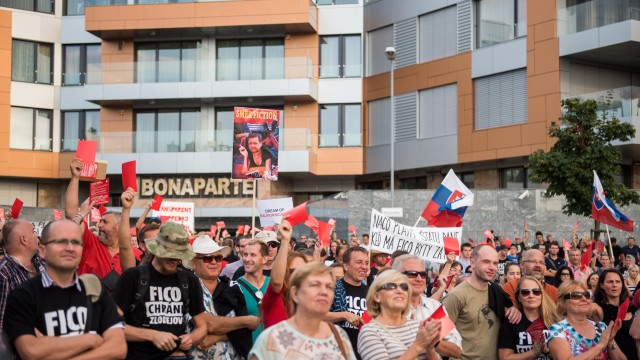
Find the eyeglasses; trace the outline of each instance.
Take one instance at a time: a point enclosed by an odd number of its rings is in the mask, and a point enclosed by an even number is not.
[[[222,262],[223,258],[223,256],[221,255],[210,255],[206,256],[197,256],[194,258],[201,260],[202,260],[202,262],[207,264],[212,262],[214,260],[218,263]]]
[[[275,241],[269,241],[271,242],[267,242],[267,245],[272,248],[277,248],[279,247],[279,243]]]
[[[522,297],[526,297],[530,295],[531,293],[535,296],[541,296],[542,292],[543,291],[539,288],[534,288],[530,289],[520,289],[520,294]]]
[[[409,285],[406,283],[399,283],[401,284],[395,283],[386,283],[382,285],[379,290],[387,290],[391,291],[397,289],[398,287],[403,291],[408,292],[409,288]]]
[[[590,292],[589,291],[585,291],[581,292],[575,291],[576,292],[571,292],[567,294],[565,294],[563,298],[566,300],[569,299],[576,300],[580,300],[584,298],[586,300],[590,300],[591,296]]]
[[[571,276],[571,274],[569,273],[564,273],[564,272],[559,275],[561,276]]]
[[[45,243],[42,244],[44,245],[53,244],[63,246],[67,246],[70,244],[74,247],[83,247],[83,243],[81,240],[71,239],[73,240],[65,239],[58,239],[54,240],[51,240]]]
[[[427,277],[427,272],[425,271],[403,271],[402,273],[411,279],[417,278],[419,275],[422,279],[426,279]]]

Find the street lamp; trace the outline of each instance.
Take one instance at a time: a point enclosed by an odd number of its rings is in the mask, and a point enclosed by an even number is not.
[[[396,55],[396,51],[394,47],[387,47],[385,50],[385,54],[387,58],[391,63],[390,80],[390,107],[391,111],[390,132],[390,176],[391,198],[391,207],[394,208],[395,206],[395,199],[394,190],[395,186],[394,182],[394,152],[395,132],[395,128],[394,124],[395,120],[394,107],[394,62]]]

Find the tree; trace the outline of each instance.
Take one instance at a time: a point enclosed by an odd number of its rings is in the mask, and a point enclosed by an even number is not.
[[[596,171],[602,183],[608,198],[617,206],[622,206],[640,203],[640,196],[634,191],[628,189],[623,185],[615,182],[615,176],[619,173],[622,156],[620,150],[611,143],[616,142],[627,142],[635,136],[635,129],[632,124],[621,122],[615,115],[616,109],[612,108],[611,94],[598,100],[571,98],[562,100],[563,115],[559,119],[560,123],[552,122],[547,134],[557,142],[548,151],[538,150],[530,155],[528,167],[533,171],[532,180],[549,184],[545,196],[565,195],[566,201],[562,208],[563,214],[572,215],[591,216],[593,175],[592,170]],[[596,235],[599,230],[599,223],[595,222]]]

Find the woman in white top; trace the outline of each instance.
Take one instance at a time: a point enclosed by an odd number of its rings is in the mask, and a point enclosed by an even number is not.
[[[256,360],[296,359],[305,360],[319,359],[334,360],[357,360],[347,335],[343,330],[334,325],[323,321],[333,301],[335,281],[329,268],[317,262],[300,265],[293,273],[290,280],[290,290],[294,314],[291,318],[274,325],[263,331],[257,339],[249,355],[249,359]]]
[[[367,296],[367,302],[368,312],[374,320],[363,326],[358,337],[358,347],[362,360],[395,359],[401,360],[414,359],[439,359],[439,355],[435,352],[435,347],[438,341],[441,327],[440,321],[427,320],[422,322],[415,320],[407,319],[406,316],[410,309],[411,288],[407,277],[396,270],[385,270],[378,275],[370,287]]]

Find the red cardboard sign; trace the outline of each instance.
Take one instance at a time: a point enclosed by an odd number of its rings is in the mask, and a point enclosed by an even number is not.
[[[210,231],[213,235],[214,237],[217,232],[217,228],[216,225],[211,225],[210,227]]]
[[[97,222],[100,220],[101,216],[100,210],[97,208],[93,208],[92,207],[90,216],[91,222]]]
[[[627,298],[619,307],[617,315],[617,319],[621,321],[626,319],[625,318],[630,304],[629,298]]]
[[[349,225],[349,233],[352,234],[356,234],[356,229],[355,225]]]
[[[563,249],[566,250],[570,250],[572,247],[572,245],[563,238],[562,241],[563,245]]]
[[[331,225],[328,223],[322,221],[318,221],[318,237],[324,247],[327,248],[330,246],[330,241]]]
[[[432,314],[429,319],[440,320],[441,324],[441,330],[439,336],[440,340],[450,333],[454,328],[455,330],[455,325],[445,312],[444,308],[441,304]]]
[[[460,256],[460,246],[457,238],[448,237],[444,236],[443,239],[444,244],[445,254],[450,254],[448,253],[454,252],[456,256]]]
[[[319,228],[319,221],[314,217],[310,215],[309,215],[307,220],[303,223],[314,231],[314,233],[318,234]]]
[[[97,169],[97,165],[95,161],[96,154],[97,150],[97,141],[79,140],[77,146],[76,154],[76,158],[80,159],[83,164],[83,168],[80,175],[81,177],[92,178],[96,178]]]
[[[62,215],[62,211],[58,209],[54,209],[53,212],[54,220],[62,220],[63,216]]]
[[[503,240],[505,246],[508,248],[512,245],[512,240],[508,239],[504,239],[506,240]]]
[[[365,310],[361,317],[363,324],[362,324],[358,327],[360,328],[364,325],[372,321],[373,319],[370,314],[366,311]]]
[[[604,242],[596,240],[595,243],[595,249],[598,254],[602,253],[604,250]]]
[[[215,224],[217,224],[218,228],[222,229],[226,228],[226,226],[224,222],[225,221],[219,221]]]
[[[134,160],[122,164],[122,181],[123,189],[132,188],[134,192],[138,191],[137,187],[136,176],[136,161]]]
[[[109,203],[109,179],[108,178],[93,182],[90,185],[90,202],[92,202],[96,205],[106,204]]]
[[[155,195],[153,200],[152,202],[151,209],[157,211],[159,211],[163,200],[163,197],[159,195]]]
[[[305,202],[283,213],[283,219],[287,215],[289,217],[285,219],[291,224],[292,227],[299,224],[304,223],[308,219],[308,215],[306,209],[307,202]]]
[[[531,337],[534,342],[538,340],[543,338],[543,331],[545,326],[542,317],[538,317],[527,329],[526,331]]]
[[[236,236],[240,235],[244,235],[244,227],[245,229],[244,225],[239,225],[236,233]]]
[[[263,227],[262,231],[274,231],[275,227],[273,226],[267,226]]]
[[[493,233],[489,230],[485,230],[484,234],[483,232],[484,237],[488,239],[492,239],[494,238]]]
[[[20,212],[23,206],[23,202],[18,198],[16,198],[11,208],[11,215],[13,219],[18,219]]]
[[[100,205],[99,209],[98,207],[98,212],[100,216],[100,217],[107,211],[106,207],[103,206],[105,205]]]
[[[589,264],[591,260],[594,246],[594,242],[592,241],[585,253],[584,252],[581,256],[581,265],[582,267],[586,267],[590,265]]]
[[[335,220],[332,218],[331,217],[328,221],[328,225],[329,223],[332,227],[333,226],[336,224],[336,220]]]

